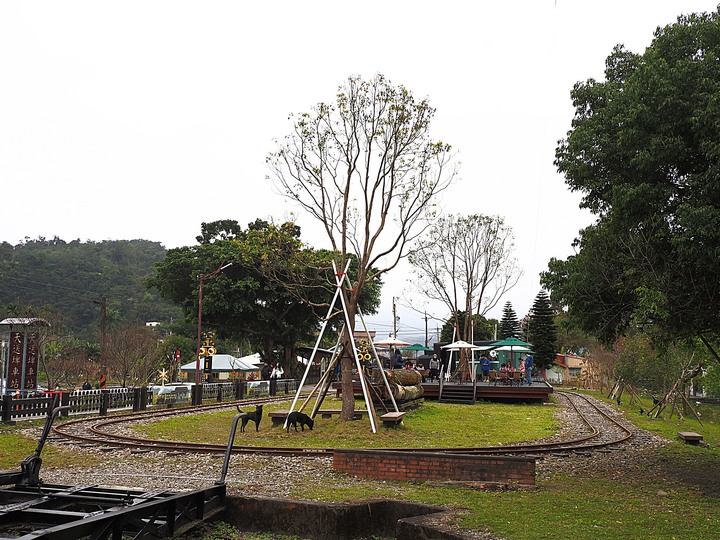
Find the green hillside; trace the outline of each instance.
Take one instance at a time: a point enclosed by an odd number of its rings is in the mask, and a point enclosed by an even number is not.
[[[119,321],[137,323],[152,321],[167,323],[182,316],[178,308],[160,298],[159,294],[146,288],[145,281],[153,273],[155,263],[164,260],[167,250],[159,243],[146,240],[123,240],[96,242],[65,241],[57,238],[51,239],[26,240],[14,246],[6,242],[0,243],[0,317],[25,316],[47,317],[62,321],[62,325],[78,336],[98,328],[101,313],[100,301],[106,297],[108,322]]]

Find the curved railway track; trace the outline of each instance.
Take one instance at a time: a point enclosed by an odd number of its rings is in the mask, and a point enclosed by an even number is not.
[[[583,433],[571,437],[541,442],[487,447],[437,448],[394,448],[390,450],[454,453],[477,455],[509,455],[528,454],[539,455],[561,452],[587,452],[627,442],[633,437],[633,432],[611,415],[603,404],[598,405],[591,399],[584,395],[556,390],[555,394],[567,402],[569,412],[582,426]],[[184,411],[178,409],[121,415],[110,418],[95,418],[68,421],[52,429],[56,435],[82,443],[147,450],[158,450],[194,453],[226,453],[227,445],[193,443],[178,441],[152,440],[115,433],[118,425],[182,414],[192,414],[231,407],[237,404],[245,407],[287,400],[274,398],[264,398],[200,406]],[[315,457],[333,455],[333,448],[307,448],[244,446],[233,445],[232,452],[236,454],[260,454]]]

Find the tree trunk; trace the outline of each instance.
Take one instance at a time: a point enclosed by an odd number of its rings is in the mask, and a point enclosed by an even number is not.
[[[354,407],[354,398],[353,377],[355,369],[351,346],[348,342],[344,342],[344,348],[341,359],[341,371],[342,393],[342,399],[343,399],[340,418],[343,421],[348,421],[353,419]]]
[[[354,331],[354,325],[356,310],[356,306],[346,301],[348,313],[348,319],[353,327],[345,327],[343,339],[341,341],[343,349],[341,360],[341,373],[342,395],[343,400],[340,417],[341,421],[349,421],[353,419],[354,407],[354,400],[353,377],[356,367],[352,352],[353,350],[352,343]]]

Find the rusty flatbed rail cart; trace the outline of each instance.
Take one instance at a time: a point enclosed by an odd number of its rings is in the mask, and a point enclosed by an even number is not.
[[[143,491],[125,488],[111,488],[94,485],[73,486],[45,484],[40,480],[41,452],[55,418],[65,407],[56,407],[47,418],[44,429],[34,454],[22,461],[20,472],[0,473],[0,539],[9,538],[16,540],[103,540],[107,539],[118,540],[129,538],[136,540],[166,538],[183,533],[199,523],[223,511],[225,507],[226,487],[224,482],[217,482],[211,487],[189,492],[175,493],[164,490]]]

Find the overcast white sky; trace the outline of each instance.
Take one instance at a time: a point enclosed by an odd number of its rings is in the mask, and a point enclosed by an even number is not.
[[[552,164],[557,141],[568,131],[573,113],[569,95],[574,82],[603,76],[604,61],[617,42],[640,54],[650,44],[655,28],[675,22],[679,14],[716,10],[716,0],[512,0],[489,2],[363,1],[186,2],[145,0],[117,2],[1,1],[0,7],[0,240],[16,244],[26,237],[92,240],[145,239],[160,242],[168,248],[194,244],[202,222],[234,218],[244,225],[256,219],[285,218],[292,209],[266,182],[265,156],[274,148],[272,140],[289,132],[288,114],[307,110],[319,101],[329,101],[348,75],[372,76],[379,72],[425,98],[437,109],[432,134],[460,151],[461,178],[442,199],[447,213],[503,215],[514,231],[523,280],[489,315],[500,318],[503,303],[509,300],[520,318],[526,314],[540,289],[538,276],[551,257],[567,258],[578,230],[592,222],[592,216],[578,209],[579,195],[569,193]],[[407,287],[403,268],[389,276],[380,313],[367,319],[380,335],[392,329],[392,297],[398,297],[399,337],[415,342],[424,339],[424,322],[405,305],[409,301],[432,317],[446,318],[444,307],[423,305]],[[309,217],[299,215],[304,239],[319,248],[323,238],[312,238]]]

